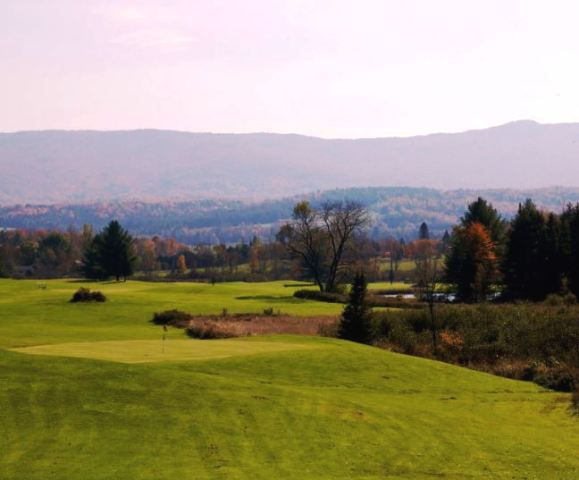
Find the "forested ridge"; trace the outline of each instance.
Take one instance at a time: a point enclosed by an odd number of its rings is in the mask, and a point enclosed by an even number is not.
[[[79,229],[85,224],[90,224],[97,228],[102,228],[112,219],[119,219],[134,235],[143,236],[157,235],[174,238],[181,242],[192,244],[204,243],[211,244],[248,241],[256,235],[265,240],[272,239],[279,228],[290,216],[295,202],[306,198],[314,205],[330,200],[351,200],[359,202],[367,207],[372,217],[372,227],[369,233],[373,238],[390,237],[411,239],[415,237],[421,222],[427,222],[434,237],[440,237],[457,222],[464,209],[464,205],[481,196],[487,199],[508,218],[516,213],[519,204],[532,197],[539,208],[560,213],[567,203],[579,202],[579,188],[550,188],[530,190],[458,190],[446,191],[426,188],[382,187],[332,189],[307,195],[260,201],[213,199],[186,201],[147,202],[138,200],[105,202],[35,205],[31,204],[4,206],[0,207],[0,228],[52,229],[64,230],[71,227]]]

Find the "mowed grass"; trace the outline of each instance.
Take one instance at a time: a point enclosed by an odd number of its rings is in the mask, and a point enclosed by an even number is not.
[[[513,381],[449,365],[331,339],[292,336],[258,337],[221,341],[193,341],[172,328],[164,355],[176,355],[172,358],[162,357],[160,329],[148,323],[151,311],[175,307],[197,312],[189,297],[196,285],[127,283],[97,286],[111,298],[105,305],[73,305],[66,302],[77,285],[62,281],[48,282],[47,291],[39,291],[33,282],[0,281],[0,476],[1,480],[218,479],[429,479],[434,478],[579,479],[579,420],[569,413],[569,395],[545,391],[534,384]],[[229,297],[231,311],[248,303],[262,309],[261,300],[237,300],[237,296],[282,296],[286,288],[279,284],[229,285],[196,297],[200,310],[214,308]],[[289,304],[299,313],[308,314],[307,303]],[[9,350],[22,347],[42,354],[32,355]]]
[[[138,363],[168,361],[206,360],[244,355],[250,355],[316,348],[316,345],[303,345],[296,343],[261,341],[246,342],[233,339],[206,341],[188,339],[162,340],[138,340],[116,341],[84,342],[53,344],[15,348],[10,351],[34,355],[42,355],[85,358],[125,363]]]
[[[224,308],[230,313],[262,313],[264,309],[272,308],[274,312],[304,316],[337,315],[343,310],[341,305],[311,301],[293,297],[293,293],[304,286],[286,286],[287,282],[246,283],[240,282],[211,284],[197,283],[156,283],[131,281],[124,283],[94,283],[81,281],[59,280],[44,282],[47,286],[46,290],[39,289],[36,281],[23,280],[19,281],[0,279],[0,346],[25,346],[67,342],[109,340],[156,339],[160,337],[160,329],[149,324],[154,312],[175,308],[196,314],[221,314]],[[81,287],[100,290],[109,298],[105,304],[69,304],[72,294]]]

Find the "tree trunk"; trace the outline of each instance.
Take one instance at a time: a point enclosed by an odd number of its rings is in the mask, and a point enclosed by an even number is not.
[[[431,329],[432,343],[433,353],[436,354],[437,350],[437,334],[435,321],[434,308],[434,303],[433,299],[429,299],[428,305],[430,317]]]

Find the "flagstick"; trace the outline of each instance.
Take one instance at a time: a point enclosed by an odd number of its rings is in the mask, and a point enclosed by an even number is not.
[[[165,341],[166,337],[167,329],[166,325],[163,325],[162,342],[162,354],[166,353],[165,352]]]

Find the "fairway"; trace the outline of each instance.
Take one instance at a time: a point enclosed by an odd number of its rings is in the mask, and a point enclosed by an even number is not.
[[[280,283],[203,285],[129,283],[89,285],[105,292],[111,301],[101,305],[74,305],[67,302],[79,283],[68,281],[48,281],[46,290],[37,289],[35,282],[0,280],[0,479],[5,480],[275,480],[418,479],[579,479],[579,419],[569,413],[569,395],[545,390],[534,384],[509,380],[458,367],[328,338],[289,336],[275,336],[203,341],[188,339],[182,330],[170,329],[163,354],[160,328],[149,323],[153,311],[177,307],[191,312],[260,311],[277,298],[281,310],[306,315],[311,311],[337,314],[341,305],[291,301],[293,288]]]
[[[246,342],[238,340],[219,340],[205,341],[189,339],[164,341],[158,340],[136,340],[68,343],[44,345],[11,349],[16,352],[33,355],[42,355],[85,358],[126,363],[137,363],[171,361],[207,360],[237,356],[279,352],[312,348],[320,348],[315,345],[306,346],[295,343],[259,341]]]

